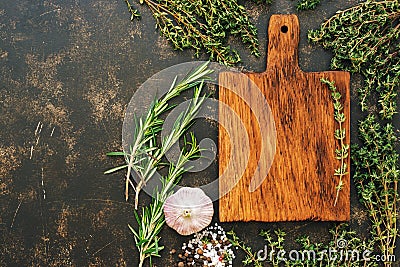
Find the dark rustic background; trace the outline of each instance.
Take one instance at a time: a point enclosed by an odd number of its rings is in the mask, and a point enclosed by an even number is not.
[[[134,224],[132,203],[124,201],[124,172],[104,176],[103,171],[121,162],[113,158],[106,158],[106,152],[120,149],[124,110],[136,89],[150,76],[171,65],[193,60],[192,51],[175,52],[167,41],[160,37],[148,9],[139,6],[143,18],[132,23],[123,0],[28,1],[0,1],[0,266],[136,266],[137,252],[127,224]],[[242,52],[243,69],[262,72],[265,68],[266,33],[269,17],[275,13],[297,13],[301,24],[300,65],[304,71],[323,71],[329,69],[330,53],[307,43],[307,30],[316,28],[338,10],[354,5],[359,1],[343,0],[324,0],[314,11],[296,12],[295,1],[276,1],[270,6],[247,1],[243,2],[259,32],[261,58],[251,57],[236,38],[229,39],[230,43]],[[258,235],[260,229],[282,228],[288,232],[288,246],[295,249],[294,238],[307,233],[315,241],[326,241],[330,239],[328,231],[334,224],[317,222],[299,222],[295,223],[238,223],[222,224],[227,231],[234,227],[239,236],[257,250],[264,248],[264,242]],[[162,233],[162,242],[165,247],[161,259],[155,260],[156,266],[171,266],[172,258],[168,253],[170,249],[177,248],[190,238],[179,236],[166,226]],[[358,202],[353,185],[352,188],[351,224],[362,236],[367,234],[368,215]],[[356,88],[361,82],[360,76],[352,76],[352,133],[354,142],[358,119],[363,116],[356,103]],[[217,124],[200,119],[194,128],[197,138],[209,137],[217,141]],[[216,178],[218,168],[216,162],[205,171],[185,177],[186,184],[192,185]],[[143,193],[142,200],[148,202],[149,198]],[[242,266],[237,259],[234,266]],[[219,217],[216,212],[214,222]]]

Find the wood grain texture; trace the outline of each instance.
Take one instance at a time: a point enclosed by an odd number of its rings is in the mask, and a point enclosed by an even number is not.
[[[220,176],[219,185],[220,189],[219,214],[221,222],[238,221],[261,221],[268,222],[310,220],[333,221],[345,221],[350,219],[350,178],[348,174],[343,178],[344,186],[339,195],[338,203],[334,207],[338,177],[334,175],[334,170],[340,166],[340,162],[335,158],[334,150],[339,146],[333,135],[334,131],[338,126],[334,119],[333,103],[328,87],[319,81],[322,77],[335,81],[335,85],[341,93],[346,119],[344,126],[346,130],[346,144],[350,139],[350,73],[335,71],[305,73],[298,67],[299,24],[296,15],[273,15],[270,20],[268,32],[269,40],[266,72],[260,73],[245,73],[259,88],[270,106],[276,129],[276,151],[272,165],[267,176],[261,176],[260,168],[269,168],[263,164],[271,161],[268,153],[272,148],[261,139],[262,133],[271,132],[272,118],[259,121],[255,115],[261,107],[259,98],[254,97],[254,88],[238,73],[224,72],[219,75],[219,100],[234,111],[247,131],[247,136],[238,137],[233,134],[238,127],[238,120],[232,120],[232,115],[220,104],[219,115],[220,126],[219,131],[219,170]],[[226,172],[229,164],[246,165],[243,173]],[[240,144],[245,137],[249,139],[250,153],[243,155]],[[249,186],[253,179],[264,182],[253,192],[249,192]],[[244,102],[242,93],[249,95]],[[350,167],[349,157],[346,162]],[[237,88],[232,90],[226,88]]]

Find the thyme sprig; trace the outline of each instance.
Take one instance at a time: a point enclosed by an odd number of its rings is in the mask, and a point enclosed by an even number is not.
[[[394,253],[396,239],[399,235],[397,227],[398,212],[397,207],[399,201],[398,182],[400,173],[399,162],[399,156],[395,147],[396,138],[392,124],[389,123],[382,127],[376,120],[375,116],[369,115],[366,119],[360,122],[359,128],[360,138],[362,142],[362,146],[355,145],[353,160],[355,167],[355,173],[354,177],[360,197],[360,201],[365,206],[369,213],[372,224],[372,229],[371,231],[373,238],[378,244],[380,251],[384,254],[387,259]],[[385,263],[385,266],[390,266],[390,263]]]
[[[355,231],[349,229],[347,224],[341,223],[329,230],[331,237],[330,241],[328,243],[316,242],[312,242],[308,236],[303,236],[296,239],[296,242],[301,245],[302,248],[301,259],[297,261],[296,260],[285,266],[314,266],[335,267],[339,266],[354,267],[367,267],[378,266],[378,263],[374,260],[373,255],[366,253],[374,251],[374,241],[362,239]]]
[[[241,249],[246,255],[242,262],[244,266],[251,265],[257,267],[261,267],[263,266],[261,261],[259,260],[257,255],[253,252],[251,247],[245,244],[246,243],[240,240],[240,239],[234,231],[233,228],[231,231],[227,232],[227,235],[231,237],[229,238],[228,238],[232,245]]]
[[[321,0],[298,0],[297,4],[296,5],[297,10],[309,10],[314,9],[320,4]]]
[[[268,4],[272,4],[273,0],[252,0],[256,3],[259,4],[264,3],[270,5]]]
[[[346,130],[343,125],[346,119],[346,117],[342,110],[343,110],[343,106],[341,102],[342,95],[337,89],[333,81],[322,78],[321,82],[327,85],[331,93],[332,98],[334,102],[333,104],[334,108],[334,118],[337,123],[339,128],[335,130],[334,135],[335,139],[339,141],[338,147],[335,152],[336,159],[340,161],[340,167],[336,169],[334,175],[339,177],[339,181],[336,187],[336,195],[334,203],[334,206],[336,206],[339,197],[339,193],[343,188],[344,184],[343,179],[344,176],[348,175],[346,159],[349,155],[349,151],[350,145],[345,143],[346,134]]]
[[[135,119],[135,131],[133,137],[133,143],[130,147],[130,152],[111,152],[106,155],[113,156],[124,156],[126,161],[125,165],[119,166],[111,169],[105,172],[106,174],[127,168],[125,187],[125,197],[127,201],[129,197],[129,184],[135,190],[135,210],[138,207],[139,195],[142,189],[153,176],[159,166],[160,161],[165,154],[179,139],[182,136],[193,121],[199,109],[205,98],[200,96],[201,89],[203,80],[207,79],[207,75],[213,71],[207,69],[208,61],[200,66],[178,83],[176,76],[169,90],[164,97],[159,100],[155,100],[145,116]],[[170,108],[168,102],[173,98],[180,95],[184,91],[197,86],[200,84],[200,87],[194,90],[194,96],[187,110],[177,118],[171,131],[161,142],[160,148],[156,147],[156,134],[161,131],[163,120],[158,117]],[[133,173],[139,176],[139,182],[135,185],[131,180],[131,173]]]
[[[233,65],[240,62],[240,56],[236,50],[229,45],[227,39],[228,35],[236,35],[240,36],[242,43],[247,46],[253,55],[259,57],[257,30],[249,18],[244,7],[238,4],[236,0],[191,0],[187,1],[175,0],[140,0],[140,4],[145,4],[150,10],[162,35],[172,43],[175,49],[182,50],[186,48],[190,48],[194,49],[196,57],[199,57],[201,52],[205,51],[211,59],[226,65]],[[132,19],[138,17],[138,12],[132,6],[129,0],[125,0]]]
[[[260,235],[260,236],[264,237],[264,239],[266,242],[267,247],[266,245],[267,251],[264,253],[269,252],[268,255],[264,255],[264,257],[268,257],[265,260],[274,266],[279,266],[280,262],[279,256],[277,254],[281,251],[285,249],[284,244],[286,233],[280,229],[278,229],[273,232],[273,234],[268,230],[261,230]]]
[[[400,2],[397,0],[377,1],[369,0],[358,5],[339,12],[322,24],[319,30],[313,30],[309,32],[308,36],[311,41],[321,44],[326,48],[331,49],[334,53],[331,63],[332,69],[342,69],[347,70],[353,73],[361,73],[365,78],[365,86],[358,88],[362,110],[367,110],[368,106],[368,98],[374,91],[379,97],[380,113],[383,119],[391,119],[396,112],[397,105],[396,98],[399,90],[400,78],[400,42],[398,41],[400,36]]]

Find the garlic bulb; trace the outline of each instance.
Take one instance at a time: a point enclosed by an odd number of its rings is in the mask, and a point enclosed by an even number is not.
[[[167,198],[164,205],[164,214],[167,225],[175,230],[182,235],[189,235],[198,232],[208,226],[211,222],[214,211],[211,199],[199,188],[183,187],[174,194]]]

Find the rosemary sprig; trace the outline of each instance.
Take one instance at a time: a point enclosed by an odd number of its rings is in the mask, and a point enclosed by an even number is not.
[[[342,112],[343,106],[340,101],[342,96],[335,86],[333,81],[329,81],[329,80],[322,78],[321,82],[328,85],[329,90],[331,91],[331,95],[334,102],[333,104],[334,108],[334,119],[338,124],[339,128],[334,131],[334,137],[338,140],[339,144],[338,143],[339,148],[335,149],[336,159],[340,161],[340,168],[336,169],[334,175],[339,177],[339,181],[336,187],[336,195],[334,203],[334,206],[336,206],[339,197],[339,193],[343,188],[344,185],[343,180],[344,176],[348,175],[347,166],[345,160],[349,155],[349,144],[345,144],[346,130],[343,126],[344,121],[345,122],[346,118],[345,114]]]
[[[153,257],[160,257],[159,253],[164,247],[159,245],[159,239],[158,235],[165,223],[165,217],[164,219],[163,209],[165,201],[181,178],[182,174],[187,171],[184,166],[188,161],[196,157],[199,151],[199,148],[193,135],[191,135],[191,143],[185,141],[185,147],[190,146],[190,150],[183,149],[177,161],[176,165],[170,164],[169,172],[167,176],[162,179],[162,188],[154,192],[152,201],[150,205],[142,208],[142,212],[141,216],[134,210],[136,220],[138,224],[138,228],[136,231],[132,226],[128,225],[133,234],[136,245],[139,251],[139,267],[141,267],[146,259]]]
[[[172,146],[172,145],[178,141],[181,136],[185,133],[187,129],[193,121],[200,107],[206,98],[200,96],[202,84],[200,86],[194,90],[194,95],[189,107],[185,112],[179,115],[174,124],[170,134],[165,137],[161,142],[161,145],[159,149],[155,148],[155,140],[150,140],[148,147],[145,147],[146,154],[142,153],[137,156],[142,155],[142,157],[135,161],[137,163],[132,165],[132,169],[136,171],[141,178],[135,189],[135,207],[138,207],[139,193],[141,190],[152,177],[157,170],[158,164],[162,158]],[[156,130],[152,129],[152,133],[160,131],[160,129]]]
[[[135,131],[133,137],[133,143],[130,148],[130,153],[120,152],[111,152],[106,155],[113,156],[124,156],[126,160],[127,164],[113,168],[105,172],[106,174],[127,168],[125,188],[125,197],[128,201],[129,193],[129,185],[133,186],[135,193],[135,207],[137,210],[140,191],[153,176],[157,170],[159,162],[165,154],[179,139],[184,133],[193,120],[205,98],[200,96],[202,83],[212,71],[207,69],[208,61],[200,66],[181,81],[177,83],[177,78],[175,78],[167,94],[161,99],[154,102],[145,116],[135,120]],[[163,121],[158,117],[163,113],[169,109],[169,101],[183,92],[200,84],[199,88],[194,90],[194,96],[187,111],[179,116],[176,121],[171,132],[162,141],[159,150],[155,145],[156,141],[155,136],[161,129]],[[135,186],[132,182],[131,177],[132,171],[139,176],[140,180]]]
[[[236,233],[232,230],[228,232],[227,231],[227,235],[231,236],[231,238],[228,238],[232,245],[236,247],[239,247],[246,255],[242,262],[245,265],[243,266],[252,265],[256,267],[263,267],[262,263],[258,258],[258,257],[255,252],[254,254],[251,247],[246,245],[243,241],[240,240]]]
[[[172,42],[175,49],[180,50],[187,48],[193,48],[195,52],[195,56],[199,57],[201,52],[204,51],[210,56],[210,60],[215,60],[226,65],[232,65],[240,62],[240,57],[237,51],[229,46],[226,37],[229,35],[239,35],[243,44],[246,45],[255,56],[259,56],[258,46],[257,29],[251,22],[243,6],[239,5],[236,0],[191,0],[187,1],[173,0],[139,0],[140,4],[145,4],[150,10],[156,20],[157,26],[165,38]],[[137,17],[138,12],[132,6],[128,0],[125,0],[132,19]]]
[[[203,86],[203,82],[212,71],[207,68],[208,62],[201,65],[178,83],[176,77],[169,90],[164,97],[159,100],[154,101],[146,115],[135,120],[135,125],[134,140],[129,153],[121,152],[114,152],[108,153],[108,155],[119,156],[124,156],[127,164],[111,169],[105,173],[110,173],[122,169],[127,168],[126,183],[126,199],[128,199],[128,194],[129,184],[135,189],[135,208],[134,212],[138,228],[129,227],[133,234],[135,242],[139,252],[139,267],[142,266],[146,259],[150,259],[153,257],[159,257],[159,251],[163,249],[163,246],[159,246],[159,234],[165,222],[163,212],[163,208],[166,198],[171,194],[174,187],[179,181],[182,175],[186,170],[185,165],[188,161],[198,156],[199,148],[192,133],[190,143],[184,138],[185,147],[180,154],[176,164],[169,164],[169,171],[167,177],[161,177],[161,188],[156,188],[153,193],[153,198],[151,204],[142,208],[140,215],[136,210],[139,202],[139,192],[154,175],[160,166],[164,165],[161,160],[165,154],[185,133],[194,120],[196,115],[205,99],[205,96],[201,96],[201,90]],[[182,92],[194,87],[193,97],[185,111],[179,115],[174,124],[171,131],[166,137],[162,139],[160,145],[157,145],[156,136],[161,130],[163,120],[158,117],[169,108],[168,102]],[[130,179],[130,176],[132,171],[139,175],[140,179],[135,186]]]

